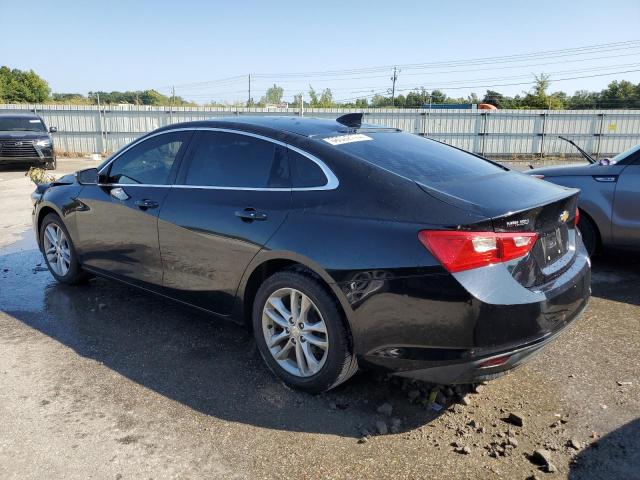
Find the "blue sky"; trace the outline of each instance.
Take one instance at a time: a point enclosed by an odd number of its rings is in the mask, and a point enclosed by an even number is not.
[[[450,96],[468,95],[472,90],[482,96],[489,85],[508,95],[528,90],[534,73],[550,72],[552,80],[640,69],[640,43],[579,54],[475,65],[463,64],[410,68],[402,65],[436,63],[564,49],[640,39],[640,1],[471,1],[438,2],[398,0],[392,2],[354,1],[174,1],[30,1],[0,0],[0,65],[34,70],[45,78],[55,92],[86,92],[94,90],[127,90],[155,88],[167,94],[175,84],[177,94],[201,103],[212,100],[246,100],[247,74],[254,73],[252,97],[258,99],[273,81],[284,87],[286,100],[312,84],[317,91],[330,86],[336,100],[369,95],[390,87],[391,65],[401,65],[397,88],[403,93],[414,87],[441,88]],[[602,89],[611,79],[624,78],[640,83],[640,71],[614,75],[553,82],[550,90]],[[370,67],[384,67],[373,71],[308,75],[284,75],[294,73],[358,70]]]

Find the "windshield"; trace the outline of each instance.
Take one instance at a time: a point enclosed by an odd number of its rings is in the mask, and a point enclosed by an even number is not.
[[[412,134],[396,132],[366,132],[365,134],[347,135],[326,138],[322,139],[340,149],[392,172],[428,186],[451,181],[465,180],[502,172],[506,169],[476,156],[441,143]]]
[[[640,145],[636,145],[629,149],[623,152],[622,152],[610,159],[610,164],[615,164],[625,159],[629,156],[632,155],[640,150]]]
[[[46,130],[44,124],[40,119],[32,117],[0,117],[0,131],[24,131],[45,132]]]

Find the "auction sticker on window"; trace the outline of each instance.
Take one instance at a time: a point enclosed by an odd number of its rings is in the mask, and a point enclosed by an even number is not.
[[[366,135],[362,134],[346,134],[348,135],[343,135],[331,137],[324,138],[323,140],[328,143],[332,145],[339,145],[356,142],[372,140],[372,138]]]

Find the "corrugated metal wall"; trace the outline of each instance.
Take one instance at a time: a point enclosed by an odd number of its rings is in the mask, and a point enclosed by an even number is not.
[[[640,110],[563,111],[531,110],[497,110],[493,111],[404,109],[305,109],[304,116],[331,118],[350,112],[364,111],[366,122],[399,128],[405,131],[430,137],[467,150],[491,156],[542,155],[551,156],[576,153],[572,146],[557,138],[562,135],[577,142],[586,150],[600,157],[614,155],[640,142]],[[186,107],[110,106],[99,109],[95,106],[57,105],[0,105],[0,112],[34,111],[43,117],[48,126],[55,126],[59,129],[55,139],[58,151],[78,153],[112,152],[146,132],[168,124],[193,120],[240,115],[300,115],[299,109],[281,109],[218,107]]]

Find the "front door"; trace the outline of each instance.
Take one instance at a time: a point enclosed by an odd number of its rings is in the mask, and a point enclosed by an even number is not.
[[[79,235],[77,247],[82,263],[90,268],[152,288],[162,284],[162,265],[159,249],[157,219],[174,178],[180,156],[186,148],[191,132],[181,131],[158,134],[146,139],[120,154],[102,173],[106,175],[102,184],[85,186],[77,199],[86,207],[78,212],[76,218]]]
[[[632,164],[627,166],[620,174],[616,184],[612,216],[612,232],[615,244],[620,247],[637,249],[640,244],[640,158]]]
[[[164,287],[168,294],[187,302],[220,314],[230,314],[241,276],[251,260],[281,225],[287,215],[291,198],[289,174],[285,148],[266,139],[246,134],[204,130],[196,133],[175,185],[168,194],[159,216],[159,238],[164,270]]]

